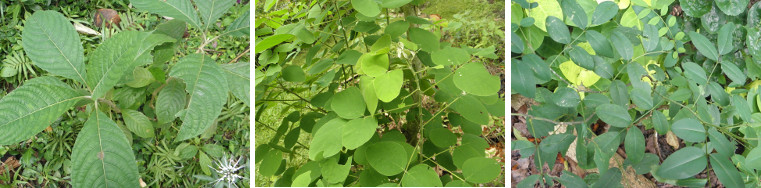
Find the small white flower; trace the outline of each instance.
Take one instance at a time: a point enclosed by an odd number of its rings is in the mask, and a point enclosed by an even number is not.
[[[242,159],[242,158],[235,159],[230,156],[225,155],[220,159],[214,162],[216,167],[209,166],[216,171],[220,176],[216,181],[212,182],[216,187],[220,183],[226,183],[228,187],[237,187],[236,183],[239,179],[243,179],[243,177],[235,173],[246,166],[237,166]]]

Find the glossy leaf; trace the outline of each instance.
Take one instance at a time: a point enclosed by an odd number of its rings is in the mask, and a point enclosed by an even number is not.
[[[710,1],[698,0],[679,0],[679,3],[683,10],[685,14],[691,17],[700,17],[704,14],[710,12],[712,7],[712,2]]]
[[[727,15],[734,16],[736,16],[744,12],[748,7],[749,0],[716,0],[716,4],[719,9]]]

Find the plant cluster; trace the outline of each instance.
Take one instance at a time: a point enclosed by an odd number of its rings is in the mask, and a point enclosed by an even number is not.
[[[537,183],[544,186],[558,183],[568,187],[607,187],[634,186],[631,181],[622,181],[622,176],[647,175],[660,184],[692,187],[717,186],[721,184],[726,187],[761,187],[761,148],[759,144],[761,132],[761,96],[757,87],[761,76],[761,24],[761,3],[750,4],[749,0],[638,0],[604,1],[582,0],[513,0],[511,6],[512,93],[520,95],[514,98],[529,98],[530,108],[525,112],[511,114],[525,120],[526,130],[513,132],[514,139],[511,148],[523,158],[530,157],[539,172],[523,179],[517,187],[532,187]],[[580,169],[596,169],[596,173],[579,174],[567,171],[557,174],[550,173],[561,155],[574,161]],[[664,138],[669,141],[669,145],[658,147],[659,141]],[[624,152],[616,153],[621,145]],[[622,154],[625,159],[615,160]]]
[[[258,144],[255,151],[258,175],[277,179],[272,186],[464,186],[484,185],[502,186],[504,163],[487,156],[485,151],[489,146],[487,132],[497,132],[499,138],[503,136],[504,94],[500,92],[500,78],[488,72],[483,59],[496,59],[496,48],[476,48],[442,41],[442,30],[431,20],[419,17],[416,7],[422,5],[425,0],[321,0],[288,2],[269,0],[257,5],[255,33],[256,39],[255,119],[258,127],[266,127],[276,132],[270,139]],[[275,117],[280,126],[273,127],[263,121],[273,117],[262,115],[277,108],[282,116]],[[291,165],[288,161],[308,158],[308,162]],[[313,96],[302,96],[310,92]],[[481,129],[485,124],[488,131]]]
[[[17,65],[25,70],[22,84],[0,99],[0,154],[21,155],[21,172],[0,172],[0,182],[17,186],[30,184],[29,180],[37,180],[36,185],[58,186],[62,182],[78,187],[129,187],[171,185],[200,186],[225,178],[227,186],[247,185],[247,180],[237,181],[248,174],[241,169],[247,162],[236,158],[248,156],[248,134],[241,130],[248,130],[249,88],[249,62],[239,62],[248,51],[246,42],[232,41],[238,39],[247,40],[250,27],[248,7],[231,0],[201,0],[192,2],[188,0],[131,0],[131,5],[138,9],[173,19],[169,21],[146,21],[150,14],[126,12],[120,25],[95,37],[85,36],[84,42],[71,23],[72,17],[66,13],[71,7],[60,7],[65,14],[49,10],[27,11],[23,24],[20,41],[24,54],[14,52],[4,62],[1,76],[6,77],[6,66]],[[31,176],[37,175],[37,179],[17,179]],[[23,150],[19,154],[7,147]],[[29,68],[29,63],[39,69]]]

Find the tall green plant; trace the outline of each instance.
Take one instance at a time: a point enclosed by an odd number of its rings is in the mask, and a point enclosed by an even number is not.
[[[138,170],[130,139],[132,135],[126,135],[117,124],[119,113],[130,132],[141,137],[154,137],[153,122],[132,102],[111,100],[123,90],[145,90],[147,85],[156,81],[155,77],[166,77],[164,70],[143,67],[148,65],[159,67],[173,57],[176,44],[181,39],[187,23],[204,33],[213,28],[216,20],[232,6],[233,0],[197,1],[198,13],[189,0],[179,1],[133,1],[134,6],[151,11],[173,9],[153,9],[159,7],[173,7],[180,4],[185,6],[179,13],[193,19],[182,18],[159,25],[156,30],[148,32],[123,31],[109,38],[88,55],[87,61],[77,32],[62,14],[52,11],[38,11],[26,20],[22,37],[24,50],[37,67],[51,74],[29,80],[0,100],[0,145],[14,144],[30,138],[44,129],[73,107],[85,106],[85,110],[89,115],[77,137],[71,156],[72,165],[71,184],[75,187],[138,187]],[[213,125],[227,100],[230,87],[228,83],[240,84],[248,81],[247,68],[247,62],[221,66],[205,54],[192,54],[181,58],[177,63],[171,66],[164,86],[155,91],[160,96],[155,104],[160,123],[173,122],[178,116],[183,122],[175,139],[177,142],[196,137]],[[240,36],[242,31],[248,30],[248,14],[237,19],[221,34],[212,39],[207,39],[204,34],[204,43],[198,48],[201,53],[204,45],[224,35]],[[248,91],[233,90],[234,97],[245,98]],[[166,16],[178,16],[171,12],[156,12]],[[74,85],[65,84],[60,77],[73,81]],[[198,21],[199,12],[204,25]]]

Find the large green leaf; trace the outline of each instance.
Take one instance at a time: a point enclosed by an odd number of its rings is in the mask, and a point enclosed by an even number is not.
[[[598,116],[602,120],[612,126],[617,127],[626,127],[630,124],[632,120],[626,109],[626,108],[613,104],[604,104],[596,107],[596,112]]]
[[[155,105],[156,109],[155,112],[159,125],[171,122],[176,118],[176,114],[180,111],[185,108],[187,95],[184,90],[184,85],[181,80],[175,79],[170,79],[159,93]]]
[[[745,159],[745,166],[746,164],[748,168],[753,169],[757,169],[757,170],[761,169],[761,147],[757,147],[753,149],[747,154],[747,155]]]
[[[545,22],[548,16],[553,16],[559,18],[563,18],[563,12],[560,5],[559,1],[555,0],[531,0],[531,2],[536,2],[537,6],[531,10],[530,16],[536,20],[534,23],[535,26],[543,31],[547,31]]]
[[[407,171],[401,180],[401,184],[406,187],[439,187],[443,186],[443,185],[437,173],[430,166],[423,164],[418,164]]]
[[[439,50],[439,38],[431,32],[429,31],[418,28],[410,28],[408,31],[408,38],[413,42],[419,45],[421,50],[428,52],[433,52]]]
[[[352,119],[357,118],[361,116],[365,113],[366,106],[360,90],[356,87],[349,87],[344,90],[337,93],[333,96],[331,103],[331,109],[335,111],[338,116],[345,119]]]
[[[390,102],[398,96],[400,92],[403,85],[403,70],[397,69],[385,73],[379,76],[373,80],[374,93],[377,95],[377,98],[384,102]]]
[[[694,176],[702,171],[706,168],[707,164],[706,154],[704,150],[696,147],[685,147],[673,153],[666,158],[663,162],[660,167],[655,173],[659,176],[663,178],[670,179],[683,179]]]
[[[563,10],[564,15],[566,20],[570,19],[573,23],[576,26],[582,29],[586,29],[588,22],[588,17],[586,13],[579,3],[575,0],[566,0],[561,2],[561,6]]]
[[[153,125],[149,119],[141,112],[129,109],[123,109],[122,114],[125,123],[128,129],[132,132],[141,137],[145,138],[154,137],[154,130]]]
[[[374,79],[370,77],[366,76],[361,76],[360,79],[360,88],[362,92],[362,96],[364,100],[368,110],[371,114],[374,114],[376,109],[377,109],[378,104],[378,100],[379,100],[375,91],[375,87],[373,83]]]
[[[718,48],[718,52],[720,55],[724,55],[732,51],[733,47],[734,47],[733,42],[734,38],[733,34],[735,30],[735,26],[733,22],[728,22],[728,23],[722,26],[719,32],[718,38],[717,40]]]
[[[343,165],[339,163],[340,156],[336,155],[320,162],[321,172],[324,180],[330,183],[337,183],[345,181],[349,174],[350,170],[352,166],[352,157],[349,157]]]
[[[376,128],[378,128],[378,123],[373,116],[367,116],[369,117],[354,119],[344,124],[342,134],[342,145],[346,148],[352,150],[357,148],[362,145],[366,142],[369,141],[375,132]]]
[[[250,62],[243,62],[241,63],[229,64],[225,64],[221,65],[226,74],[225,74],[227,79],[230,90],[235,97],[243,101],[246,105],[251,106],[250,103]]]
[[[117,84],[127,73],[132,72],[124,70],[132,70],[137,66],[149,64],[153,60],[149,53],[155,46],[165,42],[171,42],[176,40],[168,36],[161,34],[153,34],[144,32],[132,31],[124,31],[113,36],[95,49],[89,58],[89,62],[87,65],[87,85],[93,90],[92,98],[99,98],[103,96]]]
[[[190,96],[188,104],[181,117],[183,123],[177,136],[176,141],[182,141],[199,135],[212,125],[221,112],[223,106],[226,102],[228,94],[228,87],[227,80],[222,76],[224,73],[221,67],[208,56],[199,54],[192,54],[181,59],[172,69],[169,75],[175,77],[182,79],[186,85],[185,89]]]
[[[612,45],[614,46],[620,56],[625,60],[631,60],[633,55],[633,44],[627,39],[625,35],[620,32],[613,32],[610,36]]]
[[[712,1],[698,0],[679,0],[679,4],[686,15],[692,17],[700,17],[704,14],[710,12],[712,8]]]
[[[366,53],[359,57],[358,62],[362,71],[366,74],[372,77],[377,77],[385,73],[388,71],[389,63],[389,59],[388,54],[384,53],[376,54],[378,53]]]
[[[471,56],[467,51],[461,48],[445,47],[442,49],[438,50],[431,53],[431,59],[434,64],[447,66],[448,65],[459,65],[468,62]]]
[[[547,31],[550,37],[550,38],[559,43],[566,44],[570,43],[571,41],[570,31],[569,31],[567,26],[562,20],[558,18],[553,16],[550,16],[546,18],[546,25]]]
[[[592,25],[597,25],[602,24],[607,22],[611,19],[617,14],[619,9],[618,5],[616,5],[616,3],[612,1],[604,1],[597,6],[594,11],[592,19]]]
[[[380,8],[377,3],[373,0],[351,0],[352,7],[356,10],[361,14],[368,17],[374,17],[380,14],[381,9]]]
[[[60,13],[53,11],[37,11],[31,17],[27,18],[22,36],[22,45],[26,53],[36,66],[53,74],[62,76],[83,83],[87,80],[86,78],[83,49],[79,36],[66,18]]]
[[[693,43],[700,53],[706,57],[714,61],[718,61],[718,59],[719,55],[716,47],[713,43],[709,41],[709,39],[702,35],[698,33],[691,31],[692,32],[688,32],[688,34]]]
[[[715,2],[719,9],[727,15],[732,16],[736,16],[744,12],[748,7],[749,0],[716,0]]]
[[[690,118],[686,118],[675,122],[672,126],[672,131],[680,138],[686,141],[693,142],[700,142],[704,141],[706,136],[706,132],[702,124],[697,120]]]
[[[740,85],[744,85],[747,78],[743,71],[736,66],[733,62],[721,62],[721,68],[724,73],[732,80],[733,84],[735,83]]]
[[[530,98],[534,98],[536,91],[536,84],[535,77],[531,70],[531,62],[515,61],[510,63],[511,67],[511,89],[520,94],[526,97]]]
[[[10,145],[25,140],[38,133],[57,120],[60,116],[84,97],[69,86],[54,77],[40,77],[28,80],[20,87],[15,89],[7,95],[0,99],[0,131],[0,145]]]
[[[370,145],[366,151],[366,156],[369,163],[371,167],[380,173],[386,176],[392,176],[400,173],[404,170],[408,160],[404,147],[400,144],[393,141],[383,141]]]
[[[317,160],[325,157],[329,157],[334,155],[338,153],[341,149],[342,145],[342,136],[344,124],[347,122],[340,118],[333,118],[322,126],[315,132],[314,137],[310,143],[309,154],[309,159],[313,160]]]
[[[708,132],[709,140],[710,138],[711,143],[714,147],[718,153],[717,154],[725,157],[729,157],[734,154],[736,147],[733,143],[728,140],[725,136],[716,130],[716,128],[711,128]]]
[[[692,62],[684,62],[683,64],[682,62],[682,67],[684,70],[685,77],[690,80],[696,83],[701,84],[707,84],[708,82],[705,70],[697,64]]]
[[[130,2],[135,8],[164,16],[166,16],[185,21],[186,22],[197,28],[201,28],[201,23],[197,13],[194,9],[194,7],[190,0],[130,0]]]
[[[645,140],[644,135],[639,128],[635,126],[635,127],[630,128],[627,132],[625,139],[625,150],[627,155],[627,159],[631,162],[636,164],[641,161],[644,156],[645,152]]]
[[[113,120],[109,119],[107,115],[98,111],[91,113],[89,118],[80,132],[79,132],[71,154],[71,182],[74,187],[139,187],[139,175],[135,157],[126,136]]]
[[[411,2],[413,0],[384,0],[382,1],[381,2],[381,7],[386,8],[392,8],[390,9],[398,8]]]
[[[489,119],[489,115],[488,111],[484,106],[475,96],[471,95],[465,95],[450,105],[450,108],[454,109],[456,112],[460,113],[463,117],[469,121],[480,125],[484,125],[488,124]]]
[[[237,36],[235,37],[245,36],[249,36],[250,32],[250,10],[248,10],[232,22],[225,30],[223,34],[227,34],[231,36]]]
[[[260,53],[281,43],[291,39],[296,36],[290,34],[279,34],[277,35],[273,35],[266,38],[255,44],[255,53]]]
[[[476,183],[487,183],[492,181],[498,177],[500,173],[501,169],[499,164],[493,159],[481,157],[476,157],[468,159],[464,162],[462,171],[465,179],[469,182]]]
[[[652,114],[652,121],[654,128],[658,133],[659,134],[666,135],[670,128],[670,125],[666,119],[665,115],[660,111],[654,111]]]
[[[195,3],[201,16],[201,20],[203,21],[203,30],[209,30],[209,28],[215,26],[216,20],[220,18],[224,13],[226,13],[229,8],[232,7],[235,2],[234,0],[194,0]]]
[[[469,63],[464,65],[455,71],[453,81],[455,86],[460,89],[468,93],[479,96],[488,96],[495,95],[500,89],[500,81],[499,77],[491,75],[481,62],[475,62],[473,63]],[[531,76],[532,71],[526,72]]]
[[[744,182],[740,173],[728,157],[723,157],[718,154],[710,154],[710,160],[711,166],[714,170],[713,171],[716,175],[720,182],[726,187],[745,187]]]

